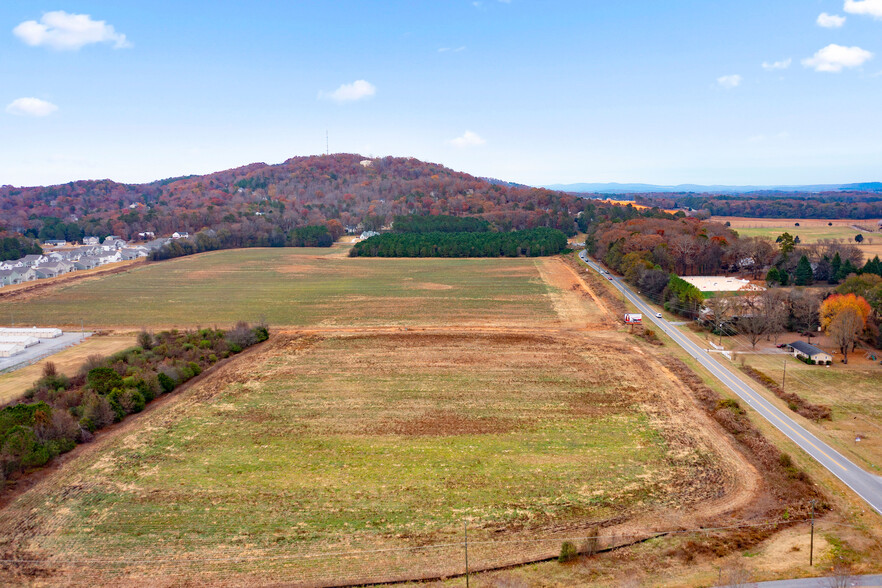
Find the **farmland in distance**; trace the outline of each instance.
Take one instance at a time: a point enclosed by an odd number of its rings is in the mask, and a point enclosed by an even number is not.
[[[66,284],[30,297],[0,301],[0,316],[13,316],[21,324],[78,325],[82,319],[88,327],[188,327],[229,324],[242,319],[254,321],[263,317],[271,326],[417,324],[452,323],[482,325],[498,323],[528,325],[557,319],[547,288],[537,268],[538,259],[358,259],[345,257],[346,247],[327,249],[250,249],[213,252],[146,265],[120,274]]]

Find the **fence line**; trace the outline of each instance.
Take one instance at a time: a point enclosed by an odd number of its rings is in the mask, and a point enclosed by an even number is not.
[[[0,581],[7,575],[15,578],[36,577],[47,578],[70,585],[103,584],[140,584],[164,579],[172,584],[193,582],[238,585],[284,582],[304,586],[348,586],[442,579],[463,576],[466,572],[464,553],[468,548],[469,569],[472,573],[496,570],[556,559],[564,542],[572,542],[582,554],[592,554],[614,550],[661,537],[716,534],[739,529],[760,528],[774,529],[811,522],[808,518],[774,519],[724,526],[617,533],[614,528],[588,528],[585,535],[563,532],[543,537],[533,536],[500,539],[456,540],[433,544],[402,547],[316,551],[303,552],[289,551],[290,547],[231,546],[164,546],[180,554],[167,557],[94,558],[26,556],[14,557],[8,546],[0,546]],[[207,553],[220,547],[220,554],[200,556],[195,553],[201,547],[207,547]],[[106,542],[110,547],[122,537],[110,536]],[[238,550],[238,555],[223,554],[225,548]],[[82,545],[75,545],[72,551],[76,553]],[[51,551],[50,544],[44,544],[44,550]]]

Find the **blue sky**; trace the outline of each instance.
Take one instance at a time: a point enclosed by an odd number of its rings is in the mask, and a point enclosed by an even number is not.
[[[3,0],[0,11],[0,184],[35,185],[98,177],[133,182],[192,173],[206,173],[259,161],[275,164],[291,156],[324,153],[327,130],[332,152],[412,156],[471,173],[533,184],[605,181],[662,183],[791,184],[882,180],[882,0],[596,1],[465,0],[423,1],[287,1],[141,2]]]

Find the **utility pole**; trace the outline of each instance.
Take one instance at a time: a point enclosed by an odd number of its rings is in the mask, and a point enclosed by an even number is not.
[[[786,367],[787,361],[788,360],[784,359],[783,369],[782,384],[782,390],[786,389],[785,388],[786,378]]]
[[[466,588],[469,588],[469,575],[468,552],[468,544],[467,525],[467,521],[464,521],[464,531],[465,541],[464,545],[465,549],[465,568],[466,584]]]
[[[811,502],[811,523],[810,546],[810,567],[814,566],[813,565],[813,545],[814,525],[815,503],[814,498]]]

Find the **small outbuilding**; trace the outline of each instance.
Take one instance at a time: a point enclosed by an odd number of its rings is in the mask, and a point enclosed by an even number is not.
[[[792,352],[794,356],[808,363],[827,365],[832,363],[832,356],[815,346],[801,341],[796,341],[791,343],[787,346]]]

